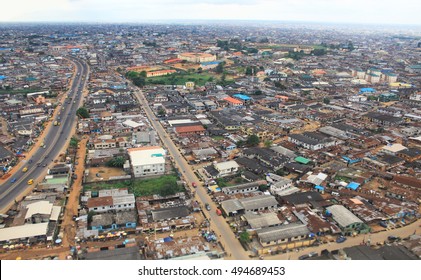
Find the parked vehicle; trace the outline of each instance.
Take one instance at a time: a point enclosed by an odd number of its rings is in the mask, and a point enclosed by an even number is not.
[[[219,217],[220,216],[222,215],[222,211],[220,209],[216,209],[216,213]]]
[[[388,226],[386,222],[385,221],[381,221],[380,220],[379,225],[385,228],[389,227]]]
[[[339,236],[336,240],[337,243],[342,243],[346,241],[347,239],[347,238],[343,236]]]
[[[304,260],[309,258],[311,257],[307,254],[299,256],[298,260],[299,259],[300,260]]]
[[[197,188],[197,185],[194,181],[192,184],[192,187]]]
[[[303,255],[302,255],[297,259],[302,260],[303,260],[313,257],[318,256],[318,253],[316,252],[310,252],[310,253]]]
[[[392,242],[397,241],[401,240],[400,239],[399,237],[395,236],[388,236],[388,240]]]
[[[206,210],[210,211],[211,209],[210,205],[207,203],[205,203],[205,206]]]

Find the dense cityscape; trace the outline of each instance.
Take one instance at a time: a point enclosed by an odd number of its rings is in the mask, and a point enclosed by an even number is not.
[[[0,259],[123,260],[150,260],[171,259],[194,260],[263,260],[418,260],[421,256],[421,32],[419,28],[355,26],[270,22],[204,22],[170,24],[18,24],[12,23],[0,25],[0,205]]]

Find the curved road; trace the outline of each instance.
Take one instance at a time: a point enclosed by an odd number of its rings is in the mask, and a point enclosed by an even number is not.
[[[200,186],[195,189],[196,193],[196,197],[202,204],[209,203],[211,206],[211,211],[204,210],[205,216],[210,220],[211,228],[218,236],[227,254],[226,258],[231,259],[240,260],[249,259],[248,253],[244,249],[223,217],[217,215],[215,205],[207,193],[206,189],[199,182],[199,180],[191,168],[181,154],[177,147],[170,138],[160,123],[156,118],[144,96],[142,91],[140,91],[137,87],[133,85],[135,91],[135,95],[145,112],[152,125],[173,158],[176,165],[184,177],[189,187],[194,182]]]
[[[70,102],[66,100],[62,105],[60,114],[55,117],[54,121],[60,119],[61,125],[57,126],[51,126],[43,139],[37,140],[45,143],[46,148],[41,147],[33,153],[32,158],[25,158],[26,162],[14,174],[1,184],[0,189],[0,208],[2,213],[5,213],[19,196],[25,193],[28,188],[34,186],[41,179],[41,175],[46,174],[48,167],[60,153],[71,136],[72,127],[74,127],[77,119],[75,115],[82,98],[82,92],[88,77],[89,69],[88,65],[80,59],[71,57],[69,58],[76,66],[76,70],[77,74],[73,77],[73,82],[67,96],[70,96]],[[35,180],[33,186],[26,183],[31,179]],[[25,173],[21,171],[25,166],[29,169]],[[11,182],[13,177],[17,179],[14,183]],[[33,161],[29,164],[29,160]]]

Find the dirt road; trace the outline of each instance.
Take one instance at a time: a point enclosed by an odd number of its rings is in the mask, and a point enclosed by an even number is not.
[[[75,245],[76,228],[76,224],[73,220],[73,216],[78,214],[79,199],[80,193],[82,189],[82,181],[84,170],[84,160],[86,153],[86,144],[89,139],[82,139],[80,142],[80,147],[77,152],[77,156],[81,159],[79,164],[75,167],[75,174],[77,175],[77,179],[74,180],[72,185],[70,189],[70,192],[64,213],[63,221],[61,227],[63,234],[63,245],[66,247]]]

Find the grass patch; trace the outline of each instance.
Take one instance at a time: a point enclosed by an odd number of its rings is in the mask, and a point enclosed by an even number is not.
[[[222,188],[227,187],[233,186],[249,182],[239,176],[231,179],[229,181],[225,178],[218,178],[215,180],[218,186]]]
[[[200,74],[196,73],[174,73],[174,74],[158,77],[154,77],[146,78],[146,84],[151,84],[174,85],[185,85],[186,82],[194,82],[196,85],[201,86],[205,85],[208,82],[214,81],[215,77],[212,75],[204,73]]]
[[[216,141],[219,141],[224,139],[224,137],[222,136],[213,136],[212,139]]]
[[[44,91],[46,90],[38,89],[22,89],[12,90],[14,89],[8,90],[4,89],[0,89],[0,94],[24,94],[38,92]]]
[[[128,188],[129,193],[133,193],[136,197],[141,196],[158,194],[163,196],[170,195],[174,194],[178,192],[184,192],[185,190],[183,186],[177,184],[178,177],[175,175],[166,175],[161,177],[146,179],[128,180],[116,182],[107,182],[90,184],[84,185],[84,191],[97,191],[105,189],[117,189]]]
[[[184,192],[185,190],[183,186],[177,184],[177,180],[178,180],[177,176],[173,175],[167,175],[159,177],[148,179],[140,180],[136,180],[133,185],[133,193],[137,196],[151,195],[155,194],[159,194],[163,196],[170,195],[174,194],[178,192]]]
[[[347,177],[337,175],[335,178],[335,180],[347,182],[347,183],[351,182],[351,179]]]

